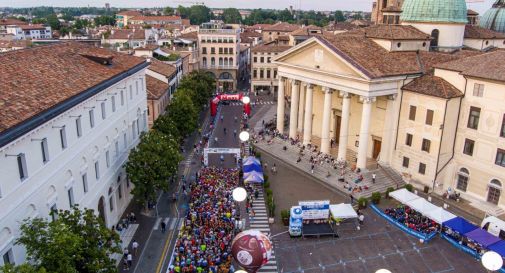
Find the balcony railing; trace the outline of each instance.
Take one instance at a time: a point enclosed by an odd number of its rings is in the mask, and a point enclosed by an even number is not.
[[[240,29],[199,29],[199,33],[202,34],[238,34],[240,31]]]
[[[202,67],[204,69],[238,69],[238,66],[234,65],[215,65],[203,64]]]

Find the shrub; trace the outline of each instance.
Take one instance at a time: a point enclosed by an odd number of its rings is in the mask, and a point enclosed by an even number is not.
[[[413,192],[413,185],[411,184],[406,184],[405,186],[405,190],[406,189],[411,192]]]
[[[270,217],[274,217],[275,215],[275,209],[276,207],[274,201],[273,203],[273,199],[268,208],[269,209],[269,213]]]
[[[270,187],[270,183],[265,181],[265,183],[263,185],[264,188],[267,189]]]
[[[255,157],[258,157],[256,158],[261,159],[261,153],[257,151],[255,153]]]
[[[390,198],[389,194],[395,190],[393,187],[388,187],[386,191],[385,196],[386,198]]]
[[[265,192],[267,196],[272,196],[273,195],[273,191],[270,189],[266,189]]]
[[[362,197],[358,199],[358,204],[359,208],[364,209],[362,208],[366,208],[368,201],[366,198]]]
[[[269,177],[267,176],[269,175],[264,175],[264,181],[265,183],[268,182]]]
[[[379,204],[381,199],[381,193],[379,192],[373,192],[371,196],[371,201],[375,204]]]
[[[281,218],[284,219],[288,218],[290,217],[290,213],[289,210],[283,209],[285,210],[281,210]]]

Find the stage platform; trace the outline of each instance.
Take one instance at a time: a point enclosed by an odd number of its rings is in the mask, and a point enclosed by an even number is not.
[[[308,224],[303,224],[302,229],[302,237],[311,236],[321,237],[322,236],[328,236],[339,237],[335,230],[333,228],[329,223],[323,223],[317,224],[312,223]]]

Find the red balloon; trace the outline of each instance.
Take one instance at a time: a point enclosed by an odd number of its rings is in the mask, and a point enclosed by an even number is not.
[[[271,257],[273,245],[266,235],[257,230],[247,230],[237,234],[237,235],[232,242],[232,254],[238,264],[251,273],[255,272],[265,264],[266,264]]]

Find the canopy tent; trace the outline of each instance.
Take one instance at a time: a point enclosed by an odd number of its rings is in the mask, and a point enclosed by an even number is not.
[[[243,167],[243,171],[244,173],[248,173],[254,171],[261,173],[263,173],[263,171],[261,165],[251,164],[249,165],[244,165]]]
[[[337,204],[331,205],[329,206],[330,214],[335,218],[347,219],[352,218],[358,218],[358,216],[356,212],[350,204],[340,203],[342,204]]]
[[[503,257],[505,257],[505,241],[503,240],[500,241],[489,246],[488,249],[494,251],[499,254]]]
[[[243,162],[243,166],[249,165],[253,164],[261,166],[261,162],[255,157],[254,156],[251,156],[244,158]]]
[[[254,171],[250,171],[252,172],[244,173],[244,182],[261,183],[265,182],[264,181],[263,173],[261,173]]]
[[[478,228],[478,227],[472,224],[463,218],[459,217],[457,217],[450,220],[443,222],[443,225],[447,227],[460,234],[465,234]]]
[[[417,198],[419,199],[415,199],[408,202],[405,204],[407,205],[418,212],[424,215],[428,215],[426,214],[430,211],[436,210],[438,207],[429,202],[422,198]]]
[[[456,218],[456,215],[453,214],[447,211],[440,207],[437,207],[437,209],[429,211],[426,214],[427,217],[436,222],[440,224],[441,224],[451,219]]]
[[[405,204],[410,201],[413,200],[420,198],[419,196],[411,192],[404,188],[397,190],[389,193],[389,196],[404,204]]]
[[[483,246],[483,247],[487,247],[491,245],[500,241],[500,238],[497,237],[489,233],[485,230],[478,228],[465,234],[463,235],[470,239]]]

